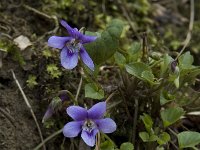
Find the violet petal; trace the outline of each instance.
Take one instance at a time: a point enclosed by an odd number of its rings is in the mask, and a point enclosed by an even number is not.
[[[62,26],[66,28],[70,36],[71,36],[77,39],[81,38],[83,36],[82,33],[79,32],[77,28],[73,28],[68,25],[66,21],[62,20],[60,21],[62,22],[60,22]]]
[[[96,134],[100,131],[98,129],[94,129],[94,130],[91,131],[93,132],[88,132],[84,130],[82,132],[81,136],[84,142],[89,146],[93,147],[95,144],[95,138]]]
[[[84,48],[85,47],[81,47],[80,51],[80,55],[82,59],[82,60],[86,66],[87,65],[91,70],[94,70],[94,64],[92,60]]]
[[[70,36],[71,35],[72,37],[74,30],[74,29],[69,26],[66,21],[62,20],[60,22],[62,26],[66,28]]]
[[[82,123],[84,122],[80,121],[74,121],[70,122],[65,125],[63,129],[63,133],[65,137],[71,137],[69,138],[74,137],[78,136],[78,135],[82,129]]]
[[[104,118],[106,119],[101,119],[95,120],[96,123],[98,127],[98,129],[104,133],[111,133],[115,131],[117,126],[116,125],[116,124],[113,120],[109,118]]]
[[[103,117],[105,112],[106,112],[106,102],[100,102],[96,104],[88,110],[88,118],[93,119],[99,119]]]
[[[72,69],[77,66],[78,60],[78,53],[74,52],[76,53],[69,53],[67,47],[64,47],[61,52],[60,57],[62,66],[67,69]]]
[[[83,35],[81,39],[83,45],[84,44],[89,43],[95,41],[97,38],[97,36],[95,36]]]
[[[51,36],[48,40],[48,45],[51,47],[61,49],[65,46],[66,42],[67,42],[73,38],[69,37],[63,37],[55,36]]]
[[[66,109],[68,115],[72,118],[77,121],[85,120],[87,117],[87,110],[79,106],[71,106]]]

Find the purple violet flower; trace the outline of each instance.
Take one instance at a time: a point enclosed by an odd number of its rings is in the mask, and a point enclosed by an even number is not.
[[[106,111],[106,102],[100,102],[96,104],[88,110],[87,110],[84,108],[77,106],[71,106],[66,109],[67,113],[70,117],[74,119],[74,121],[72,121],[66,124],[63,129],[63,133],[65,137],[69,137],[70,138],[78,136],[78,135],[81,131],[81,136],[85,143],[91,147],[95,145],[95,137],[98,132],[109,133],[111,133],[115,131],[116,129],[116,124],[113,120],[109,118],[105,118],[103,119],[104,114]]]
[[[79,53],[83,62],[92,70],[94,70],[94,64],[92,60],[88,54],[83,46],[83,44],[89,43],[95,41],[97,37],[96,36],[92,36],[84,35],[76,28],[72,28],[63,20],[60,21],[61,25],[66,28],[69,34],[70,35],[66,37],[52,36],[49,38],[48,43],[49,46],[55,48],[62,49],[61,52],[60,57],[62,66],[67,69],[72,69],[77,66]]]

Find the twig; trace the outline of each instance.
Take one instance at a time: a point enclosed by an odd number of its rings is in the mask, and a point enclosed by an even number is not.
[[[111,93],[105,101],[107,104],[109,100],[115,95],[116,91],[112,93]]]
[[[45,38],[43,37],[49,34],[56,33],[59,28],[59,24],[58,20],[56,16],[50,16],[36,9],[24,4],[23,6],[22,4],[22,6],[30,11],[31,11],[43,17],[44,18],[49,19],[47,20],[52,20],[50,19],[54,20],[55,27],[54,28],[54,29],[48,32],[47,32],[42,36],[37,39],[37,41],[39,41],[43,38]]]
[[[138,99],[135,99],[135,109],[134,113],[133,126],[133,134],[132,139],[133,137],[132,142],[134,146],[135,144],[136,130],[137,121],[138,117]]]
[[[2,108],[0,106],[0,111],[4,116],[8,118],[8,119],[12,124],[15,128],[15,119],[6,111]]]
[[[11,70],[12,76],[13,74],[13,79],[14,79],[21,93],[26,104],[29,109],[34,120],[38,130],[41,140],[43,143],[43,138],[41,130],[36,117],[30,104],[24,92],[21,87],[19,82],[18,81],[13,70]],[[43,144],[43,149],[46,150],[46,146],[44,145]]]
[[[9,39],[12,40],[12,37],[8,34],[4,33],[0,33],[0,36],[4,36]]]
[[[142,46],[143,44],[142,49],[143,53],[142,54],[142,59],[145,63],[146,62],[148,61],[148,57],[149,53],[148,55],[149,51],[148,53],[148,47],[147,34],[145,31],[143,34],[142,32]]]
[[[61,129],[57,131],[52,134],[48,137],[36,147],[32,150],[37,150],[43,146],[44,144],[45,146],[45,143],[54,137],[61,133],[62,133],[63,129]]]
[[[179,149],[173,142],[169,141],[171,145],[172,144],[176,150],[180,150]]]
[[[189,43],[191,39],[193,26],[194,22],[194,0],[190,0],[190,19],[188,32],[186,38],[184,42],[184,45],[180,52],[175,59],[175,61],[178,59],[185,49]]]
[[[126,112],[128,116],[128,118],[131,118],[130,112],[129,111],[127,102],[124,95],[123,94],[122,90],[120,89],[122,88],[117,89],[119,90],[120,94],[121,95],[124,102]]]
[[[177,137],[177,133],[170,128],[168,128],[169,131],[176,137]]]
[[[82,84],[82,75],[78,86],[77,92],[75,97],[75,101],[78,105],[78,98]]]
[[[37,14],[44,17],[44,18],[51,19],[52,19],[52,17],[42,12],[41,12],[38,10],[29,6],[24,4],[23,7],[31,11],[32,11]]]

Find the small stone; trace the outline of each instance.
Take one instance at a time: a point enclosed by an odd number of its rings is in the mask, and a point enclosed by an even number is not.
[[[21,50],[23,51],[24,50],[28,47],[32,45],[32,44],[29,39],[30,38],[28,38],[25,36],[23,35],[21,35],[16,38],[14,40],[15,43],[20,49]]]

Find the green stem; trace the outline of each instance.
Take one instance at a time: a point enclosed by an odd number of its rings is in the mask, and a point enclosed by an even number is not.
[[[40,148],[48,141],[59,134],[63,131],[63,128],[55,132],[48,137],[36,147],[32,150],[39,150],[39,148]]]
[[[75,105],[78,105],[77,100],[76,102],[75,98],[71,92],[67,90],[63,90],[66,91],[68,93],[71,99]]]

